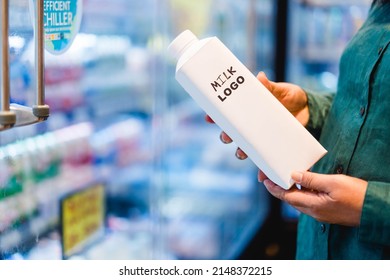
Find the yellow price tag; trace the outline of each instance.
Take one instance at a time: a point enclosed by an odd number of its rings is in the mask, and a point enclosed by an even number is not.
[[[62,239],[63,255],[65,259],[72,255],[81,251],[104,234],[105,208],[105,195],[104,186],[100,184],[97,184],[69,195],[61,200],[61,213]]]

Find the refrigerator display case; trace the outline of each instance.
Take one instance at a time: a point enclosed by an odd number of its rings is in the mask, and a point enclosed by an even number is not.
[[[287,80],[298,84],[304,87],[320,91],[335,91],[337,85],[338,69],[338,65],[341,54],[348,42],[361,26],[366,18],[372,1],[370,0],[356,0],[342,1],[326,0],[322,1],[314,0],[291,0],[289,3],[289,31],[287,49],[288,49],[287,68]]]
[[[192,1],[170,0],[84,0],[80,31],[67,51],[60,54],[45,53],[45,77],[46,103],[50,106],[51,114],[46,122],[0,131],[0,259],[233,259],[238,257],[268,214],[268,196],[257,182],[255,166],[249,161],[238,161],[234,156],[235,146],[221,144],[218,138],[220,129],[204,121],[204,114],[174,79],[174,62],[167,56],[166,49],[169,42],[183,29],[192,29],[199,37],[218,35],[253,72],[264,70],[272,76],[272,58],[274,3],[267,0],[226,1],[212,0]],[[29,106],[33,103],[35,81],[34,76],[35,59],[34,33],[29,5],[34,1],[10,0],[9,14],[10,78],[10,94],[13,102]]]

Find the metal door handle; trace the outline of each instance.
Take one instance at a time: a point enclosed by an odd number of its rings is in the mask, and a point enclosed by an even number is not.
[[[44,18],[43,0],[35,0],[35,13],[36,13],[34,30],[35,34],[34,38],[35,44],[35,78],[36,104],[31,107],[24,106],[17,104],[10,104],[10,88],[9,65],[9,45],[8,41],[9,33],[9,0],[2,0],[1,5],[1,59],[1,100],[0,123],[0,131],[8,129],[17,126],[22,126],[44,121],[49,117],[50,111],[49,106],[45,104],[44,60],[44,31],[43,16]]]
[[[16,114],[10,110],[10,93],[9,60],[9,44],[8,40],[9,36],[9,0],[2,0],[0,6],[1,19],[0,21],[1,29],[0,44],[1,54],[0,58],[1,66],[1,84],[0,88],[1,94],[0,126],[0,131],[8,129],[13,127],[16,121]]]
[[[44,0],[36,0],[36,8],[35,33],[35,70],[36,78],[35,76],[36,84],[36,105],[33,106],[33,114],[41,121],[45,120],[49,117],[50,111],[49,106],[45,104],[45,90],[44,67],[44,12],[44,8],[43,4]]]

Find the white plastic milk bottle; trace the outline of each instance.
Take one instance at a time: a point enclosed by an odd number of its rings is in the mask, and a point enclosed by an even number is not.
[[[293,184],[291,177],[292,171],[306,171],[327,152],[320,144],[296,119],[234,55],[218,38],[214,37],[199,40],[191,31],[186,30],[174,39],[168,48],[169,53],[177,59],[176,78],[181,85],[222,130],[226,132],[268,178],[285,189],[289,189]]]

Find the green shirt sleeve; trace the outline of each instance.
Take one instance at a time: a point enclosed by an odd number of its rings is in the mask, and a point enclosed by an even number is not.
[[[309,121],[306,127],[311,134],[316,138],[319,139],[321,132],[330,108],[334,99],[335,93],[316,93],[306,90],[305,90],[308,99],[309,113]]]
[[[368,181],[368,186],[364,202],[359,233],[359,240],[372,243],[390,246],[390,183],[378,182]]]

